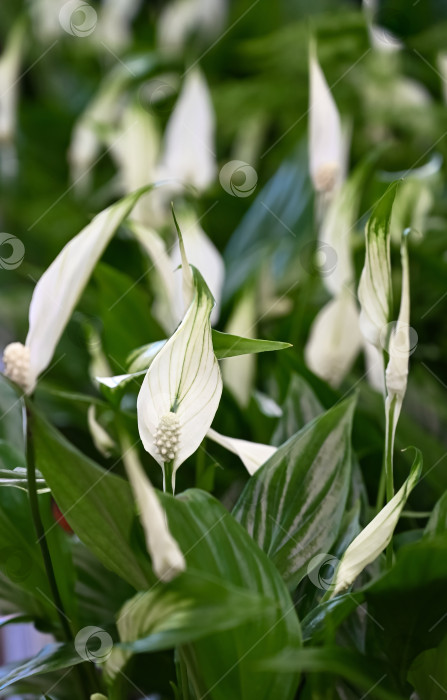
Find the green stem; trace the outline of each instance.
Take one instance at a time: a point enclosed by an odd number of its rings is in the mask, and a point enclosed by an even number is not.
[[[27,479],[28,490],[30,509],[37,538],[40,548],[49,585],[53,600],[66,641],[74,643],[74,637],[64,607],[59,591],[53,567],[50,553],[39,509],[36,476],[35,458],[34,447],[31,424],[31,416],[27,405],[24,414],[26,445]],[[84,696],[88,699],[91,694],[89,690],[89,686],[85,669],[82,668],[83,665],[76,665],[76,671]]]
[[[388,502],[393,498],[394,494],[393,454],[394,452],[394,423],[395,399],[394,397],[388,405],[388,399],[387,399],[385,411],[386,415],[386,426],[385,449],[385,465],[386,487],[386,497]],[[389,569],[392,565],[393,549],[391,541],[386,550],[386,559]]]
[[[164,492],[169,494],[174,495],[173,474],[173,461],[169,461],[164,463],[163,476],[163,488]]]

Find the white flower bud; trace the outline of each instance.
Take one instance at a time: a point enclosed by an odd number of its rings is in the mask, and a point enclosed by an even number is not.
[[[3,360],[5,367],[5,375],[21,387],[25,392],[29,391],[31,385],[30,368],[30,349],[19,342],[13,342],[4,349]]]

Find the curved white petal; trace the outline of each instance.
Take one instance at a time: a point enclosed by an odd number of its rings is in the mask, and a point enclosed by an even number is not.
[[[377,391],[383,395],[385,392],[385,372],[383,352],[373,345],[364,339],[363,340],[363,348],[365,355],[366,374],[369,384]]]
[[[277,451],[276,447],[260,443],[256,443],[240,439],[228,437],[221,434],[210,428],[206,435],[215,442],[235,454],[240,458],[250,475],[252,475]]]
[[[410,493],[418,481],[421,473],[422,465],[422,459],[418,450],[417,455],[409,476],[401,488],[396,494],[378,514],[351,543],[344,554],[335,575],[335,579],[331,585],[332,595],[336,595],[350,586],[367,565],[374,561],[387,546],[391,540],[393,533],[405,504]]]
[[[200,226],[197,220],[192,216],[184,217],[180,216],[182,235],[185,251],[189,263],[198,269],[205,280],[215,300],[215,304],[211,316],[212,325],[218,320],[225,273],[224,263],[221,255],[214,244]],[[172,269],[177,270],[174,274],[174,306],[177,323],[182,317],[184,312],[182,272],[177,269],[182,263],[180,245],[178,241],[171,254]]]
[[[215,118],[212,104],[207,85],[204,78],[197,68],[187,74],[182,90],[166,128],[163,152],[160,163],[160,177],[165,178],[175,178],[186,184],[192,185],[199,191],[203,191],[214,181],[217,168],[214,147]]]
[[[144,446],[165,471],[165,463],[172,464],[173,476],[179,466],[198,448],[211,424],[219,404],[222,391],[221,373],[213,349],[209,317],[213,306],[212,296],[196,270],[195,274],[196,286],[195,297],[181,324],[154,359],[143,382],[137,401],[138,421],[140,436]],[[170,421],[173,425],[175,439],[163,455],[155,433],[161,430],[161,438],[167,439],[168,430],[166,426]]]
[[[151,557],[154,572],[159,579],[166,582],[171,580],[186,570],[186,562],[178,544],[170,532],[165,512],[157,497],[156,492],[138,460],[137,452],[128,445],[124,445],[123,460],[126,470],[139,511],[141,523],[144,531],[147,549]]]
[[[88,409],[87,417],[89,430],[94,444],[97,450],[105,457],[109,456],[115,447],[115,442],[98,421],[96,417],[96,409],[94,404],[91,404]]]
[[[249,402],[254,382],[256,367],[256,357],[253,353],[241,356],[233,357],[222,360],[222,372],[225,384],[242,406],[246,406]],[[256,329],[256,297],[254,288],[245,289],[241,298],[237,303],[225,329],[228,334],[247,337],[254,337]]]
[[[152,229],[133,220],[129,224],[130,229],[151,260],[156,273],[156,283],[154,287],[154,293],[156,298],[154,306],[154,315],[167,333],[173,333],[180,319],[178,312],[178,301],[176,290],[178,276],[174,272],[176,265],[169,255],[164,240]]]
[[[180,51],[192,33],[198,33],[202,36],[211,38],[218,35],[225,22],[227,11],[227,0],[175,0],[165,6],[157,22],[158,43],[160,48],[171,51]]]
[[[130,41],[132,37],[131,30],[131,23],[139,9],[141,4],[141,0],[103,0],[100,13],[98,18],[98,22],[92,37],[99,43],[115,50],[123,49]]]
[[[25,28],[22,22],[18,22],[12,29],[7,38],[6,44],[0,59],[0,143],[11,141],[15,135],[19,79],[19,75],[23,46],[23,41],[25,37]]]
[[[339,385],[350,369],[362,345],[362,338],[359,326],[359,312],[355,300],[348,290],[344,290],[340,295],[326,304],[318,314],[313,323],[308,341],[305,348],[305,357],[308,367],[316,374],[335,387]]]
[[[30,350],[30,367],[31,383],[33,389],[38,376],[50,363],[59,339],[96,264],[107,244],[124,218],[128,215],[141,193],[137,192],[124,198],[101,212],[77,235],[69,241],[38,281],[34,290],[29,310],[29,329],[25,344]]]
[[[389,360],[385,374],[386,378],[386,387],[388,396],[390,400],[395,397],[401,405],[406,391],[409,367],[410,345],[410,291],[409,268],[407,240],[407,234],[404,234],[401,246],[402,276],[402,284],[400,310],[397,322],[395,327],[392,331],[389,342]]]
[[[340,116],[336,104],[316,56],[315,48],[311,45],[309,61],[310,95],[309,113],[310,125],[309,149],[310,173],[315,189],[320,192],[330,192],[340,181],[344,168],[344,146]]]

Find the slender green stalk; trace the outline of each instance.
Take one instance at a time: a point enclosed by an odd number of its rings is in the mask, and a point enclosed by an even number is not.
[[[385,414],[386,412],[386,425],[385,448],[385,465],[386,487],[386,498],[388,502],[394,497],[394,474],[393,465],[394,443],[394,434],[395,432],[394,425],[395,399],[393,398],[390,402],[386,401]],[[392,556],[393,554],[392,543],[391,541],[386,550],[386,558],[388,566],[390,567],[392,563]]]
[[[169,461],[164,463],[163,477],[163,488],[164,492],[169,494],[174,495],[173,478],[173,461]]]
[[[36,476],[35,458],[31,424],[31,417],[27,405],[24,410],[24,423],[26,442],[27,482],[30,507],[32,517],[37,538],[40,548],[49,585],[53,600],[60,622],[64,636],[67,642],[74,642],[74,636],[69,623],[59,591],[53,567],[50,553],[39,509]],[[83,694],[88,699],[91,694],[87,674],[82,664],[75,667]],[[96,679],[94,689],[96,691]]]

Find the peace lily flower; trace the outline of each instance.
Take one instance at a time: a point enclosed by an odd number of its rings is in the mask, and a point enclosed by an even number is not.
[[[409,476],[401,488],[396,494],[378,514],[362,531],[353,541],[346,550],[337,569],[334,580],[331,585],[331,597],[340,593],[350,586],[367,565],[374,561],[385,549],[390,542],[395,528],[409,495],[419,480],[422,469],[422,456],[419,450],[416,450],[416,456]]]
[[[222,371],[225,384],[230,390],[236,399],[242,406],[246,406],[249,402],[253,386],[256,367],[256,358],[252,355],[245,355],[237,357],[231,357],[223,361]],[[229,334],[253,337],[256,325],[256,297],[254,287],[245,288],[241,298],[237,302],[234,310],[225,329]]]
[[[344,175],[346,157],[340,117],[337,107],[317,58],[315,45],[313,41],[310,45],[309,56],[310,98],[309,112],[310,124],[309,161],[310,173],[315,190],[321,193],[329,193],[335,189],[342,180]]]
[[[389,361],[386,369],[385,380],[387,395],[385,404],[387,424],[391,421],[391,442],[390,449],[392,454],[393,449],[395,432],[403,401],[406,391],[409,370],[410,342],[410,292],[409,269],[407,237],[408,239],[408,229],[403,236],[401,247],[402,278],[401,302],[398,320],[390,335],[388,350],[389,354]]]
[[[96,28],[91,37],[100,44],[104,44],[108,47],[118,50],[124,49],[131,39],[131,23],[139,9],[141,4],[141,0],[103,0],[100,11]]]
[[[7,175],[15,173],[15,149],[13,143],[15,134],[17,118],[17,109],[19,78],[19,73],[25,35],[25,27],[21,21],[13,27],[7,38],[4,50],[0,59],[0,146],[3,152],[2,165],[3,174]]]
[[[159,46],[163,49],[170,51],[180,51],[191,34],[198,34],[207,38],[212,38],[219,34],[224,25],[227,12],[227,0],[175,0],[166,5],[159,17],[157,24]]]
[[[34,290],[29,310],[29,331],[24,345],[17,342],[12,343],[5,348],[4,354],[5,374],[22,387],[26,393],[31,394],[34,390],[38,377],[50,364],[57,344],[91,274],[103,251],[120,224],[127,217],[138,198],[147,190],[143,189],[124,198],[101,212],[77,235],[69,241],[39,280]]]
[[[222,379],[212,342],[210,316],[214,303],[213,298],[199,271],[193,270],[194,296],[181,324],[155,357],[148,370],[138,396],[137,405],[139,434],[145,448],[162,467],[164,478],[164,487],[174,490],[176,471],[183,462],[197,450],[211,424],[218,407],[222,391]]]
[[[358,289],[358,295],[361,306],[360,327],[365,339],[380,350],[383,346],[381,342],[381,334],[388,323],[390,316],[392,291],[391,286],[390,241],[390,224],[392,204],[395,193],[395,187],[381,198],[381,200],[372,214],[366,227],[366,245],[365,262]]]
[[[207,432],[207,436],[215,442],[235,454],[240,458],[250,475],[252,475],[277,451],[276,447],[260,443],[256,443],[240,439],[225,436],[210,428]]]
[[[317,316],[312,326],[310,335],[305,348],[305,357],[308,367],[315,373],[334,387],[338,386],[351,367],[362,345],[362,338],[359,326],[359,316],[356,301],[349,290],[345,289],[337,297],[326,304]]]
[[[147,549],[151,557],[154,572],[159,579],[165,582],[172,580],[186,569],[186,562],[178,544],[170,532],[165,512],[150,481],[146,475],[139,461],[135,450],[125,441],[123,445],[123,460],[133,493],[139,509],[139,513],[145,536]]]
[[[193,68],[187,75],[180,95],[166,127],[163,150],[159,165],[159,177],[163,179],[170,178],[176,179],[185,184],[191,185],[201,192],[205,190],[215,179],[217,168],[214,147],[215,117],[209,91],[205,80],[199,68]]]

